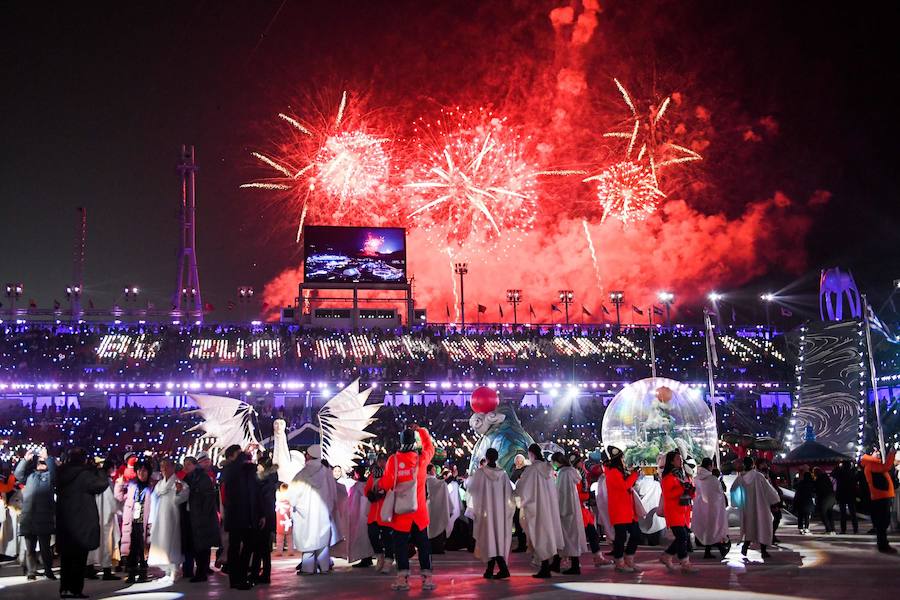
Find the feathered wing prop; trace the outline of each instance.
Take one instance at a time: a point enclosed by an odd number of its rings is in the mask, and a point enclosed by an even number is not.
[[[215,438],[214,448],[223,449],[235,444],[246,450],[252,444],[259,444],[256,434],[255,419],[257,414],[253,407],[243,401],[228,397],[195,394],[189,395],[198,406],[198,410],[189,412],[200,414],[205,420],[187,431],[203,430],[204,434],[201,438]]]
[[[383,404],[365,404],[373,388],[359,392],[359,380],[357,379],[328,401],[320,410],[318,415],[322,442],[322,454],[331,466],[338,466],[347,471],[357,465],[367,440],[376,436],[366,431],[366,427],[375,421],[374,416]]]

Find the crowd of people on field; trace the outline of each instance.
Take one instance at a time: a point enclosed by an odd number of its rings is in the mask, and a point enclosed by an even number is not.
[[[585,554],[595,569],[607,568],[624,575],[644,570],[636,555],[639,545],[658,545],[664,529],[672,539],[658,557],[667,570],[689,574],[698,570],[691,560],[693,550],[704,549],[703,559],[725,558],[731,550],[728,517],[729,506],[740,513],[740,554],[757,545],[763,561],[769,558],[784,511],[790,504],[801,534],[808,534],[812,504],[818,506],[826,534],[834,534],[833,510],[840,511],[842,533],[850,520],[854,533],[859,530],[858,499],[864,493],[879,552],[896,553],[886,538],[895,508],[896,471],[894,451],[883,458],[877,450],[860,458],[858,470],[846,460],[828,474],[824,468],[803,469],[793,485],[793,501],[788,503],[765,458],[744,457],[729,488],[710,457],[698,462],[676,450],[660,454],[656,466],[627,467],[622,449],[610,445],[601,452],[547,452],[535,443],[516,458],[512,473],[498,467],[498,450],[490,448],[478,467],[467,473],[451,462],[436,459],[436,447],[429,429],[413,422],[403,428],[392,452],[370,455],[348,470],[329,464],[320,445],[306,446],[304,467],[289,481],[280,481],[270,453],[257,447],[228,446],[217,465],[205,451],[179,461],[158,452],[130,453],[121,459],[96,457],[76,447],[56,457],[43,448],[26,452],[0,478],[0,553],[17,559],[29,580],[41,575],[54,580],[54,549],[59,556],[61,597],[83,598],[85,577],[142,582],[158,577],[168,584],[183,576],[195,584],[207,581],[213,566],[227,574],[231,588],[242,591],[271,582],[272,553],[297,555],[297,575],[329,574],[338,557],[358,568],[396,575],[390,587],[403,592],[419,579],[423,589],[434,589],[432,554],[468,550],[485,563],[485,580],[510,577],[509,553],[529,553],[538,578],[583,575]],[[417,557],[419,577],[411,577],[410,557]]]

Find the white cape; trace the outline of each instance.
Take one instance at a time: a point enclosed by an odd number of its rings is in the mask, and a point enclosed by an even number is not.
[[[694,499],[691,526],[693,532],[699,544],[704,545],[713,545],[724,541],[728,536],[727,502],[721,483],[710,471],[702,467],[698,467],[694,483],[696,487],[696,495]]]
[[[335,480],[335,505],[332,517],[331,555],[347,559],[348,557],[348,547],[346,541],[346,534],[348,527],[348,508],[349,492],[346,486],[339,480]]]
[[[773,517],[770,506],[779,502],[778,493],[764,475],[755,470],[751,470],[738,476],[733,486],[739,490],[731,492],[743,497],[743,505],[741,509],[741,529],[742,537],[745,542],[755,542],[767,545],[772,544],[773,534]]]
[[[448,537],[452,532],[456,521],[462,514],[461,491],[458,481],[454,480],[447,484],[447,490],[449,499],[450,511],[450,517],[447,525]]]
[[[187,501],[190,489],[173,474],[168,480],[162,479],[156,484],[153,490],[154,498],[150,524],[150,547],[147,562],[151,566],[159,566],[180,565],[183,561],[183,557],[181,545],[181,534],[179,505]],[[181,483],[182,487],[181,492],[176,492],[176,483]]]
[[[449,537],[452,532],[452,523],[450,520],[451,511],[450,506],[450,498],[447,484],[442,480],[438,479],[434,476],[428,476],[426,480],[427,506],[429,515],[428,535],[429,539],[437,538],[443,532]]]
[[[292,508],[292,526],[295,550],[302,552],[313,552],[321,550],[332,545],[332,514],[334,513],[337,500],[336,488],[337,484],[330,468],[325,468],[319,460],[310,460],[292,481],[290,491]]]
[[[643,533],[648,535],[665,530],[666,526],[665,518],[658,516],[657,512],[662,498],[662,494],[660,482],[651,477],[641,477],[637,482],[633,488],[640,498],[644,506],[647,510],[647,514],[642,518],[638,519],[640,529]]]
[[[474,522],[475,556],[485,562],[497,556],[508,558],[512,537],[512,521],[515,510],[512,485],[504,469],[485,467],[479,469],[468,478],[466,488],[469,495],[469,509],[473,514]]]
[[[578,557],[587,550],[586,534],[578,491],[581,484],[581,474],[572,467],[562,467],[557,473],[557,483],[561,522],[565,543],[564,548],[559,554],[570,557]]]
[[[114,486],[110,485],[104,492],[95,496],[100,522],[100,544],[98,548],[89,552],[87,564],[98,566],[102,568],[111,568],[113,560],[119,560],[119,545],[121,533],[118,521],[118,513],[121,509],[121,504],[115,499]]]
[[[592,484],[590,489],[594,493],[595,503],[593,510],[596,521],[598,527],[602,527],[602,531],[606,536],[607,540],[611,545],[614,534],[614,530],[610,521],[608,509],[608,494],[606,486],[606,479],[605,474],[601,474],[596,482]]]
[[[526,532],[527,538],[533,549],[534,557],[537,561],[549,560],[559,553],[565,546],[559,511],[559,500],[551,465],[545,461],[538,461],[526,468],[517,482],[515,492],[521,503],[520,520]]]
[[[367,522],[370,503],[364,492],[365,482],[357,480],[351,488],[347,508],[347,526],[346,533],[349,561],[354,562],[375,555],[368,536]]]

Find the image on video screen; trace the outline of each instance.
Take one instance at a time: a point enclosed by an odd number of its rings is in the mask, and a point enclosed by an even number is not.
[[[304,279],[306,283],[348,283],[403,284],[406,280],[405,230],[401,228],[307,226],[304,231],[304,246],[305,256]]]

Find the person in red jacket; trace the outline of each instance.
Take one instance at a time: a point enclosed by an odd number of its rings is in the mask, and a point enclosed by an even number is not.
[[[635,514],[632,489],[640,474],[639,470],[628,471],[624,465],[622,450],[613,446],[608,446],[607,453],[609,458],[605,468],[610,522],[614,530],[613,555],[616,571],[631,573],[642,571],[635,563],[635,554],[641,532]]]
[[[364,492],[370,503],[370,507],[367,520],[368,536],[377,559],[376,566],[376,571],[388,575],[391,571],[394,558],[392,529],[388,525],[381,517],[381,511],[385,495],[384,491],[377,487],[379,482],[384,477],[384,469],[387,459],[383,454],[379,454],[376,459],[376,463],[370,469],[370,473],[365,485]]]
[[[896,554],[897,550],[889,545],[887,531],[890,524],[890,513],[895,493],[893,480],[890,472],[893,468],[895,463],[895,450],[888,452],[886,459],[882,460],[881,454],[877,449],[870,454],[864,455],[860,460],[869,489],[871,501],[871,517],[873,526],[876,532],[877,548],[879,552],[890,554]]]
[[[435,453],[434,445],[427,429],[416,426],[412,426],[402,432],[400,450],[388,459],[383,477],[378,484],[378,488],[386,491],[394,489],[399,484],[415,481],[416,511],[404,514],[394,514],[392,519],[387,523],[393,530],[394,550],[398,572],[397,579],[392,585],[392,589],[399,591],[409,590],[409,561],[408,546],[411,540],[416,547],[423,579],[423,590],[432,590],[436,587],[432,574],[430,544],[427,533],[429,518],[427,509],[425,487],[427,466],[433,458]]]
[[[661,480],[664,514],[667,526],[671,529],[675,539],[660,557],[660,561],[671,571],[676,569],[674,562],[675,555],[679,559],[682,573],[689,573],[696,572],[696,568],[691,566],[688,553],[688,542],[692,500],[695,494],[694,487],[683,473],[683,460],[678,450],[667,452]]]
[[[588,545],[594,557],[595,566],[610,565],[613,561],[605,557],[600,548],[600,537],[596,527],[596,522],[591,505],[595,501],[592,497],[590,490],[590,483],[583,458],[575,455],[571,456],[571,464],[581,473],[582,478],[577,490],[581,506],[582,516],[585,527],[585,532]]]

